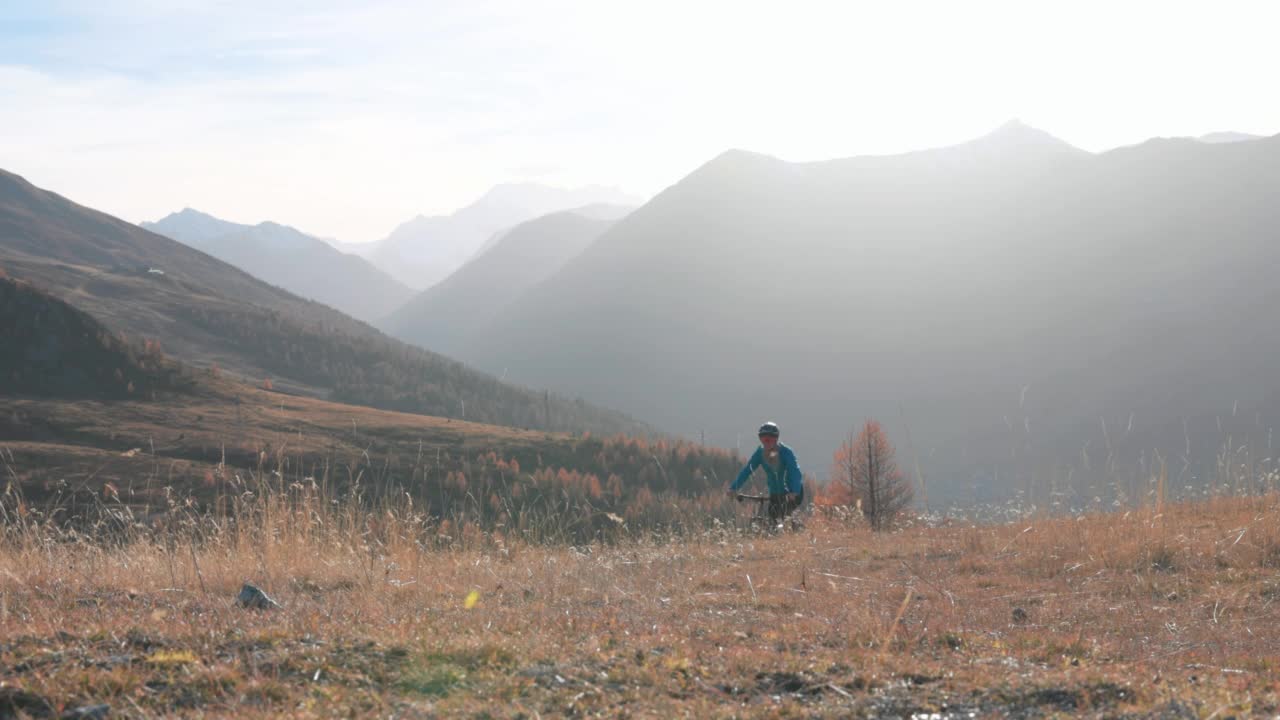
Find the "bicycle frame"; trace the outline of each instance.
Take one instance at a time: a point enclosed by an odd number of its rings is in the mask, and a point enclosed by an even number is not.
[[[734,498],[739,502],[755,502],[755,508],[748,520],[747,529],[753,532],[762,532],[771,533],[777,530],[769,518],[768,509],[770,497],[766,495],[757,495],[738,493]]]
[[[798,530],[803,527],[799,520],[794,516],[775,522],[771,518],[769,514],[769,505],[772,498],[768,495],[760,495],[737,493],[734,497],[739,502],[754,502],[756,506],[754,511],[748,520],[748,530],[772,535],[789,526],[785,524],[788,519],[791,530]]]

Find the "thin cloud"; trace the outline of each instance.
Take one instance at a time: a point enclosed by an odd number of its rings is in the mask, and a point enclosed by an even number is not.
[[[541,179],[558,184],[616,183],[635,194],[652,194],[727,147],[744,147],[795,160],[902,151],[965,140],[1018,115],[1086,149],[1097,150],[1159,136],[1230,129],[1269,134],[1280,128],[1280,98],[1262,91],[1280,54],[1268,36],[1277,14],[1269,3],[1229,3],[1214,13],[1166,3],[1081,3],[1050,5],[1015,2],[861,4],[811,1],[759,7],[727,2],[513,2],[351,3],[125,2],[57,2],[17,7],[15,29],[0,36],[0,100],[21,113],[0,113],[0,166],[129,219],[150,219],[187,204],[236,219],[272,218],[349,240],[373,240],[410,216],[456,209],[497,182],[528,177],[520,168],[547,168]]]

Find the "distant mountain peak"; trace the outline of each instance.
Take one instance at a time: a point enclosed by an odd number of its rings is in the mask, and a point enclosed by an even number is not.
[[[362,258],[345,254],[330,243],[290,226],[271,221],[264,221],[251,225],[229,222],[187,206],[153,223],[141,223],[142,227],[195,248],[298,295],[324,303],[360,319],[369,320],[382,316],[411,296],[410,290]]]
[[[720,153],[705,163],[689,177],[720,177],[726,175],[731,175],[735,176],[763,169],[769,169],[789,164],[787,162],[771,155],[738,148],[731,148]]]
[[[154,222],[148,222],[144,221],[141,225],[147,227],[155,225],[159,225],[168,221],[178,220],[187,221],[203,221],[226,222],[212,215],[190,207],[185,207],[178,211],[173,212]]]
[[[1080,153],[1086,152],[1044,131],[1015,118],[1006,122],[994,130],[966,144],[972,146],[986,146],[1019,150],[1042,149]]]
[[[374,264],[407,285],[424,289],[442,280],[476,254],[496,234],[531,219],[552,213],[594,204],[639,205],[639,199],[627,195],[619,188],[600,185],[561,187],[532,182],[511,182],[493,186],[474,202],[447,215],[426,216],[420,215],[396,227],[390,235],[374,244],[365,254]]]
[[[1005,132],[1033,132],[1037,133],[1044,132],[1039,129],[1034,127],[1020,119],[1015,117],[1008,120],[993,131],[994,133]]]
[[[1234,131],[1222,131],[1205,134],[1194,139],[1202,143],[1213,144],[1219,144],[1241,142],[1262,139],[1262,136]]]
[[[196,244],[239,233],[259,232],[304,237],[324,242],[323,240],[292,226],[268,220],[252,225],[225,220],[188,206],[169,214],[154,222],[145,221],[138,224],[142,227],[188,244]]]
[[[493,185],[478,198],[477,202],[489,200],[504,199],[508,196],[518,193],[531,192],[540,192],[548,190],[549,186],[531,182],[506,182]]]
[[[760,160],[769,160],[778,161],[772,156],[762,153],[739,148],[731,148],[722,152],[711,160],[712,163],[727,163],[748,162]]]
[[[278,223],[273,221],[264,221],[256,225],[257,228],[268,231],[294,233],[294,234],[307,235],[296,228]]]
[[[224,220],[190,207],[185,207],[177,212],[173,212],[154,222],[145,221],[139,224],[143,228],[166,236],[189,245],[198,245],[218,237],[247,230],[250,226]]]
[[[569,207],[597,202],[609,202],[617,204],[635,204],[638,199],[625,194],[619,187],[596,184],[573,187],[561,187],[532,182],[509,182],[495,185],[470,205],[455,212],[454,216],[480,212],[488,212],[490,208],[497,208],[500,213],[515,208],[520,208],[520,220],[527,219],[526,215],[535,216]]]

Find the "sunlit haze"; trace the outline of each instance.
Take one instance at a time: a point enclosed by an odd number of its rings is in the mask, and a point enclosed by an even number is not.
[[[649,197],[730,146],[797,160],[895,152],[963,141],[1015,117],[1093,152],[1150,138],[1232,130],[1270,135],[1280,130],[1280,96],[1271,90],[1280,58],[1274,2],[1060,2],[743,3],[739,2],[342,2],[274,3],[130,0],[105,3],[64,1],[6,3],[0,28],[0,165],[41,185],[136,223],[189,205],[236,222],[277,221],[352,243],[378,239],[414,215],[450,212],[499,182],[530,181],[562,186],[604,184]]]
[[[1280,718],[1280,166],[1280,1],[1015,0],[0,0],[0,597],[0,717],[987,717]]]

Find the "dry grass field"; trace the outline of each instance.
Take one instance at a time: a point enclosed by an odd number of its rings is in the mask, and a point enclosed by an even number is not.
[[[1280,497],[1219,499],[1125,514],[1034,520],[999,526],[907,527],[881,534],[832,518],[811,517],[803,531],[759,537],[725,529],[679,538],[642,538],[586,547],[526,545],[492,532],[463,543],[404,503],[365,510],[296,485],[229,501],[232,511],[222,516],[191,516],[160,530],[128,529],[91,539],[39,525],[7,494],[0,547],[0,717],[51,717],[93,705],[108,704],[111,716],[300,717],[921,717],[1049,716],[1221,718],[1280,714]],[[233,605],[243,582],[255,583],[283,604],[279,610],[248,610]]]

